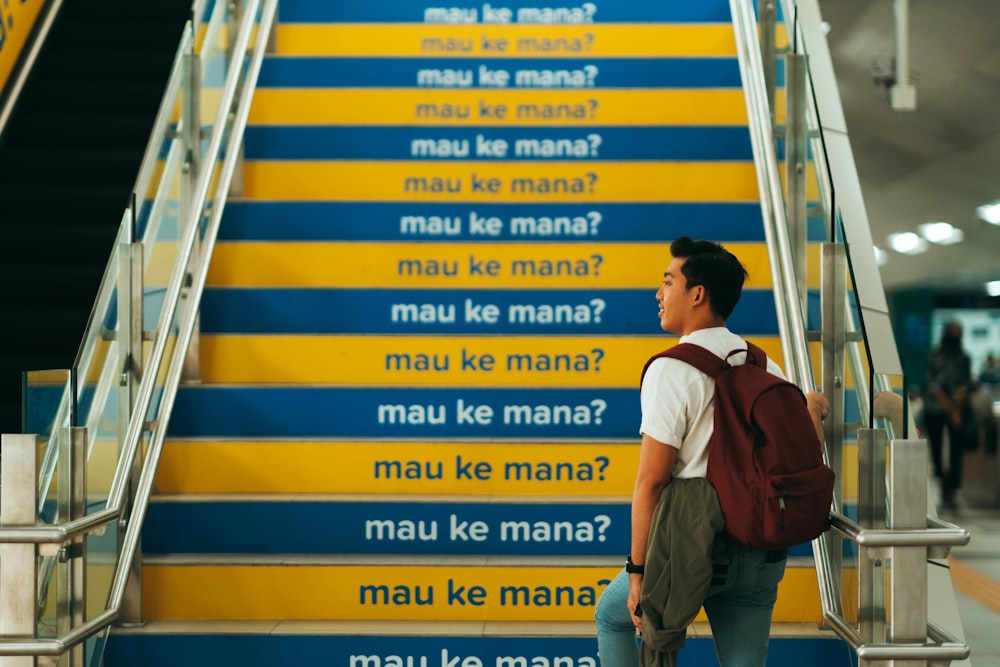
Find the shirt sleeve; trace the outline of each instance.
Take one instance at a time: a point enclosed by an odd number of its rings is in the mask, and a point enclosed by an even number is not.
[[[647,370],[641,387],[640,398],[642,416],[640,428],[640,433],[651,437],[657,441],[679,449],[688,429],[686,411],[688,399],[683,380],[687,364],[677,359],[660,358],[653,361]]]

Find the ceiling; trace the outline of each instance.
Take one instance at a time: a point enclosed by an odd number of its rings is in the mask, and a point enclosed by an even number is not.
[[[909,0],[910,72],[916,91],[916,111],[894,111],[872,77],[873,61],[889,67],[894,49],[894,0],[819,0],[823,18],[830,26],[828,40],[875,245],[888,249],[887,234],[915,230],[919,224],[944,220],[964,230],[965,242],[950,246],[930,245],[924,254],[908,256],[889,251],[889,262],[880,271],[887,292],[913,287],[929,287],[941,292],[963,291],[984,293],[983,282],[1000,279],[1000,227],[988,224],[976,218],[976,207],[1000,198],[1000,0]]]

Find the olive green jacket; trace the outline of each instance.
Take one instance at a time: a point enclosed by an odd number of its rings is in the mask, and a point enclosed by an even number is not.
[[[672,479],[663,492],[652,516],[640,601],[642,629],[641,667],[671,667],[676,665],[677,651],[684,645],[687,628],[701,609],[713,577],[713,562],[724,562],[728,560],[726,545],[720,533],[725,524],[715,488],[704,478]]]

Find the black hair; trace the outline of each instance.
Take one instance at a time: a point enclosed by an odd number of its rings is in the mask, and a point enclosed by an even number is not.
[[[687,288],[702,286],[708,296],[709,305],[713,314],[723,319],[728,318],[741,296],[743,285],[748,275],[747,271],[737,258],[720,244],[705,240],[693,240],[689,237],[683,235],[672,242],[670,249],[673,258],[684,258],[681,270],[686,280]]]

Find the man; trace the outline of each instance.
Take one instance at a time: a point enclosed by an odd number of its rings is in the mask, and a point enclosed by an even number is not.
[[[963,329],[959,323],[953,321],[945,324],[939,346],[928,357],[926,393],[924,399],[924,421],[930,446],[935,476],[940,480],[942,509],[956,509],[955,494],[961,484],[964,449],[969,439],[978,436],[970,401],[972,388],[971,360],[962,347]],[[943,441],[945,429],[949,434],[948,469],[944,470],[943,451]],[[970,446],[979,445],[976,439]]]
[[[709,376],[678,359],[658,358],[649,365],[641,387],[641,447],[632,501],[632,537],[628,566],[603,591],[595,612],[598,631],[598,651],[603,667],[635,667],[640,663],[635,631],[642,631],[642,620],[635,612],[639,602],[651,519],[660,496],[672,479],[705,478],[707,469],[708,446],[713,430],[714,382]],[[724,358],[734,349],[746,349],[746,342],[726,328],[726,321],[740,298],[747,272],[736,257],[717,243],[680,237],[671,244],[672,259],[656,294],[661,329],[681,336],[680,341],[697,344]],[[767,552],[726,542],[729,566],[723,576],[712,584],[703,603],[713,631],[716,654],[722,667],[765,666],[772,612],[787,559],[787,551]],[[830,408],[820,392],[808,392],[807,401],[819,439],[823,440],[822,422]],[[768,359],[768,371],[782,377],[779,367]],[[729,357],[730,364],[743,364],[746,355]]]

